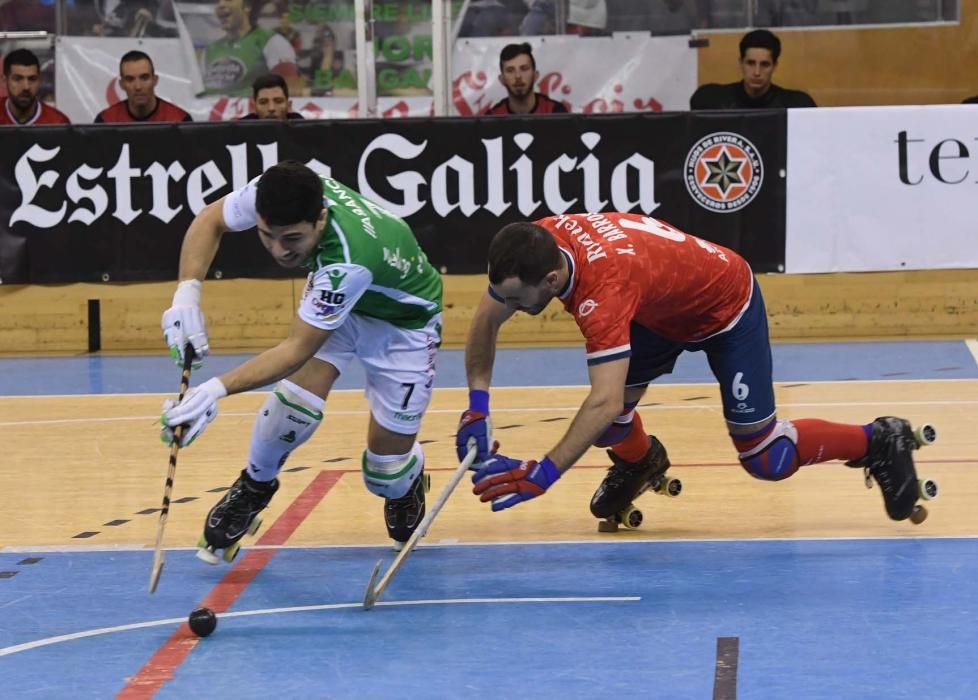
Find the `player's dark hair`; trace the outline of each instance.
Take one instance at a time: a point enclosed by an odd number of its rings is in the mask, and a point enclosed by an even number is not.
[[[765,29],[756,29],[744,35],[739,44],[740,58],[744,58],[748,49],[753,48],[757,48],[768,49],[771,53],[772,59],[776,64],[781,53],[781,43],[778,37],[770,31]]]
[[[257,99],[260,90],[277,87],[282,89],[286,98],[289,98],[289,93],[287,83],[281,75],[274,73],[267,73],[259,76],[252,84],[253,92],[253,99]]]
[[[125,63],[134,62],[142,60],[148,61],[150,65],[152,74],[155,74],[155,67],[151,58],[147,53],[137,50],[132,50],[127,52],[121,57],[119,66],[120,68],[120,76],[122,71],[122,65]]]
[[[27,49],[21,48],[10,52],[5,56],[3,66],[3,72],[4,76],[9,76],[14,65],[25,66],[36,66],[40,72],[40,63],[38,57],[31,51]]]
[[[490,284],[498,284],[507,278],[516,277],[524,284],[537,285],[549,273],[560,268],[562,264],[560,251],[552,235],[541,226],[528,222],[519,222],[506,225],[495,235],[490,244],[488,255],[489,260],[488,271]]]
[[[316,223],[324,207],[323,186],[318,175],[302,163],[295,161],[283,161],[267,170],[258,181],[256,195],[256,211],[268,225],[283,226],[306,222]]]
[[[531,64],[534,70],[536,70],[535,58],[534,58],[531,45],[526,42],[522,43],[514,43],[506,45],[502,50],[499,57],[500,71],[502,72],[504,63],[513,59],[521,55],[527,55],[530,59]]]

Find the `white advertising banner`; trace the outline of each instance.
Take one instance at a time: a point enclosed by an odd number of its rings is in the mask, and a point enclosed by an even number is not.
[[[931,106],[827,108],[788,111],[786,259],[786,273],[848,272],[913,269],[978,268],[978,108],[968,105],[939,105]]]
[[[615,37],[585,38],[573,36],[522,38],[532,43],[540,77],[537,89],[568,105],[572,112],[626,112],[688,109],[688,98],[696,87],[696,51],[688,46],[688,37],[651,37],[647,35],[629,35]],[[118,83],[118,60],[127,50],[138,49],[152,56],[160,80],[156,94],[187,110],[196,121],[215,121],[238,118],[251,110],[249,98],[197,94],[201,70],[179,39],[145,39],[90,37],[61,37],[58,42],[56,67],[57,105],[75,123],[90,123],[98,112],[125,97]],[[451,105],[456,115],[471,116],[480,114],[506,95],[499,81],[498,57],[500,49],[514,37],[502,39],[468,39],[457,42],[453,56]],[[357,99],[350,96],[310,97],[299,95],[291,97],[293,109],[307,118],[349,118],[358,116]],[[431,95],[379,96],[378,111],[385,117],[429,116],[433,112]]]

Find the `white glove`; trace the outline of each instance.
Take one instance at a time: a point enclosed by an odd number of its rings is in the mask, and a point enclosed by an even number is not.
[[[185,348],[188,343],[193,346],[195,357],[193,368],[200,368],[203,358],[210,352],[205,320],[200,306],[201,284],[200,280],[192,279],[182,281],[178,284],[171,307],[164,312],[161,323],[163,334],[171,355],[179,366],[183,365]]]
[[[167,399],[163,405],[161,439],[169,446],[175,441],[175,428],[180,425],[184,426],[179,445],[184,448],[194,441],[217,415],[217,401],[227,395],[227,391],[220,379],[215,377],[200,385],[189,389],[179,403],[173,399]]]

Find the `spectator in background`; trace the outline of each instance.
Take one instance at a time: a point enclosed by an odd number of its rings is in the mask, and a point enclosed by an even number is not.
[[[468,7],[459,32],[459,37],[472,37],[505,36],[517,34],[521,18],[527,13],[527,6],[524,0],[471,0]]]
[[[568,0],[567,19],[567,33],[585,36],[599,36],[607,34],[608,14],[605,0]]]
[[[95,123],[171,122],[189,122],[193,119],[187,112],[174,104],[157,97],[155,91],[159,78],[155,73],[155,67],[149,55],[141,51],[133,50],[123,55],[120,61],[120,84],[127,98],[101,111],[94,119]]]
[[[707,84],[699,87],[690,98],[691,110],[816,107],[814,100],[806,92],[783,88],[773,83],[772,79],[781,51],[781,42],[771,31],[760,29],[747,33],[739,43],[740,55],[739,63],[743,77],[741,81],[729,84]]]
[[[833,15],[820,16],[819,0],[759,0],[756,11],[755,23],[764,26],[806,26],[822,24],[844,24],[852,22],[837,21],[842,19]]]
[[[252,5],[253,0],[217,0],[215,12],[226,36],[206,46],[203,70],[206,93],[243,96],[248,94],[251,85],[257,76],[269,72],[278,73],[291,83],[293,93],[304,86],[298,73],[295,50],[284,36],[254,25],[255,14]]]
[[[291,111],[292,107],[287,84],[283,77],[274,73],[269,73],[258,77],[253,84],[253,99],[255,111],[240,118],[246,120],[267,119],[282,120],[303,119],[301,114]]]
[[[492,115],[563,113],[568,111],[564,105],[534,90],[535,84],[539,77],[530,43],[507,44],[500,53],[500,74],[499,79],[507,91],[507,97],[490,108],[486,113]]]
[[[55,108],[40,101],[37,97],[41,87],[40,62],[32,51],[23,48],[12,51],[3,59],[3,76],[7,94],[0,112],[0,125],[70,124],[68,117]]]

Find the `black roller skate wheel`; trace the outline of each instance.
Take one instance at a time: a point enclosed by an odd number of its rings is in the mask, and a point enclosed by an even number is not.
[[[644,517],[642,512],[637,509],[633,508],[626,511],[623,515],[622,520],[626,527],[633,529],[638,528],[642,524]]]
[[[680,479],[676,478],[667,479],[666,488],[666,492],[668,496],[673,497],[680,495],[683,487]]]
[[[911,522],[918,525],[924,522],[928,516],[928,512],[926,508],[920,505],[916,505],[910,517]]]
[[[937,482],[931,479],[924,479],[919,481],[919,489],[920,497],[924,500],[931,500],[937,497],[939,493],[939,490]]]

